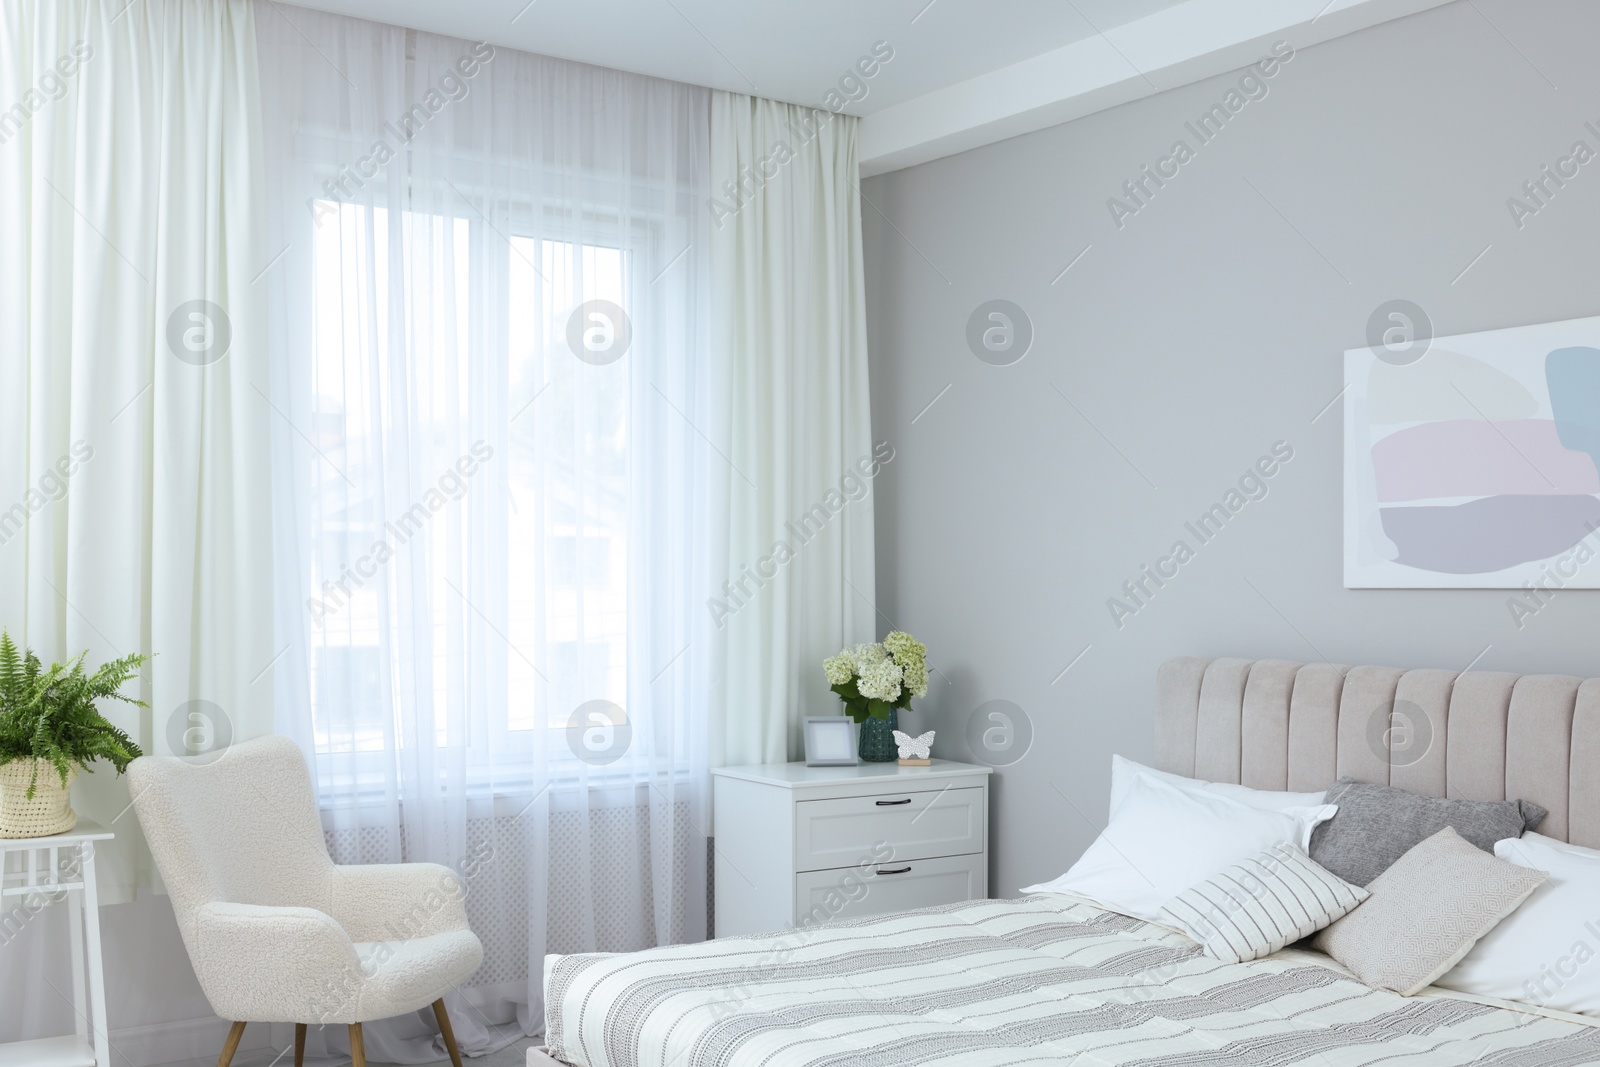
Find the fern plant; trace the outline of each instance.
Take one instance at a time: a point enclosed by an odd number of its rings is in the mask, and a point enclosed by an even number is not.
[[[96,708],[96,701],[113,699],[143,707],[146,703],[118,692],[150,657],[135,653],[103,664],[91,674],[83,667],[87,652],[66,663],[56,663],[45,669],[32,650],[19,650],[6,631],[0,629],[0,765],[19,760],[41,760],[50,763],[66,787],[74,764],[80,766],[97,757],[109,761],[120,775],[141,750],[126,733],[104,718]],[[39,768],[36,762],[26,797],[33,799],[38,782]]]

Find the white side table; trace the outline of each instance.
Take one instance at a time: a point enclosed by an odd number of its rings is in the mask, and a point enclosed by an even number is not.
[[[69,1035],[0,1045],[0,1063],[10,1067],[110,1067],[94,860],[96,843],[114,838],[113,832],[81,818],[72,831],[47,837],[0,840],[0,919],[6,920],[2,932],[7,940],[18,935],[10,917],[20,912],[29,923],[47,907],[64,899],[68,905],[76,1033]]]
[[[794,929],[810,923],[867,916],[987,897],[988,845],[987,830],[989,767],[935,759],[929,767],[901,767],[895,762],[812,768],[798,762],[714,769],[715,867],[715,935],[719,937]]]

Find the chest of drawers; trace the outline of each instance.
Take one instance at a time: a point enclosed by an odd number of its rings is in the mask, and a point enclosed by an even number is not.
[[[793,763],[722,768],[714,771],[715,936],[769,932],[817,923],[987,897],[988,767],[936,760],[929,767],[903,768],[894,763],[815,768]]]

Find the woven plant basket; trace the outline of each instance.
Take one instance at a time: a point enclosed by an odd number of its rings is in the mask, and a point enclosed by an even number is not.
[[[0,838],[33,838],[68,832],[76,826],[77,816],[70,805],[68,789],[62,786],[60,777],[53,765],[43,760],[15,760],[0,765]],[[34,777],[35,765],[38,771],[33,799],[28,799],[27,792]],[[69,774],[69,785],[78,776],[75,767]]]

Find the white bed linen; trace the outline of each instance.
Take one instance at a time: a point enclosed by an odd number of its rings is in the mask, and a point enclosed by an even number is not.
[[[1600,952],[1600,851],[1576,846],[1529,831],[1521,837],[1496,842],[1495,856],[1523,867],[1548,872],[1549,877],[1526,901],[1480,940],[1457,965],[1436,980],[1438,985],[1486,997],[1511,998],[1563,1011],[1600,1016],[1600,968],[1595,961]]]
[[[1280,811],[1303,807],[1314,807],[1323,804],[1326,791],[1300,792],[1261,790],[1234,783],[1207,781],[1164,772],[1118,755],[1113,755],[1111,770],[1110,811],[1114,812],[1123,800],[1134,778],[1144,774],[1182,789],[1194,790],[1220,795],[1258,809]]]
[[[1293,951],[1238,965],[1211,960],[1180,934],[1057,894],[1016,900],[978,901],[843,923],[783,935],[737,938],[624,955],[583,955],[553,959],[547,968],[548,1041],[558,1059],[575,1067],[921,1067],[1065,1067],[1069,1064],[1217,1067],[1258,1064],[1280,1067],[1561,1067],[1600,1062],[1600,1028],[1531,1012],[1519,1012],[1440,992],[1409,998],[1363,987],[1320,956]]]
[[[1315,827],[1333,817],[1338,807],[1331,805],[1273,810],[1254,807],[1217,793],[1178,787],[1150,774],[1134,776],[1104,831],[1068,871],[1053,880],[1022,888],[1024,893],[1043,892],[1083,896],[1122,913],[1160,923],[1162,908],[1177,895],[1274,845],[1287,844],[1306,850]]]

